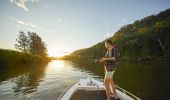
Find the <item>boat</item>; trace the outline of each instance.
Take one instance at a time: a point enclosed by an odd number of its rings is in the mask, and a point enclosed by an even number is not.
[[[57,100],[106,100],[106,96],[104,83],[95,79],[90,77],[91,78],[80,79],[78,82],[74,84],[63,92],[59,97]],[[113,98],[112,96],[111,99],[112,100],[142,100],[133,94],[123,89],[116,85],[116,95],[118,99]]]

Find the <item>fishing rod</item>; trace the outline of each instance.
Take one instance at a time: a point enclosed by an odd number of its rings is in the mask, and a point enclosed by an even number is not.
[[[66,54],[69,54],[62,57],[60,57],[66,59],[64,58],[68,59],[67,58],[75,57],[73,56],[78,57],[86,58],[92,60],[97,63],[99,63],[99,61],[100,61],[102,57],[101,56],[99,57],[92,55],[93,56],[89,55],[84,55],[86,54],[82,55],[71,52],[61,51],[60,49],[60,52],[62,52]],[[99,60],[99,58],[100,58],[100,59]],[[105,62],[104,61],[104,63],[105,63]]]

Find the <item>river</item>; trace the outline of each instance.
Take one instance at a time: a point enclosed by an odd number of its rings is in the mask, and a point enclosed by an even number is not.
[[[65,89],[70,86],[76,82],[81,78],[92,77],[101,81],[103,81],[104,73],[103,66],[92,62],[74,63],[70,61],[58,60],[54,60],[46,64],[42,64],[24,65],[20,64],[9,68],[0,68],[0,100],[56,100]],[[123,61],[119,63],[119,64],[113,78],[116,84],[122,88],[136,95],[144,100],[166,100],[170,98],[169,92],[170,88],[170,63],[152,62],[133,62]]]

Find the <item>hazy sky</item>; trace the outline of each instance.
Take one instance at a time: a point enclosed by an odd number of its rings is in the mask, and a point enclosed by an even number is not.
[[[102,41],[106,38],[111,36],[123,25],[131,23],[144,17],[152,14],[156,14],[170,7],[170,0],[0,0],[0,48],[14,49],[14,44],[17,42],[15,41],[19,31],[31,31],[35,32],[40,35],[46,43],[50,55],[62,56],[62,52],[71,52],[77,49],[89,47],[97,43]]]

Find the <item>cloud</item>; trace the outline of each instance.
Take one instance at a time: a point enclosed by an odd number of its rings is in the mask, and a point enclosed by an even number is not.
[[[24,26],[27,30],[32,31],[37,31],[41,34],[46,33],[43,28],[34,24],[30,22],[27,22],[19,20],[16,22],[18,23],[17,27],[19,27]]]
[[[54,33],[57,31],[54,29],[45,29],[40,26],[37,25],[30,22],[25,22],[25,21],[12,19],[12,20],[16,20],[14,21],[18,23],[17,24],[16,26],[20,28],[22,26],[24,26],[27,30],[31,31],[35,31],[36,33],[36,31],[40,33],[41,34],[47,33],[52,32],[50,33]]]
[[[26,26],[26,23],[22,21],[17,21],[18,24],[21,24]]]
[[[108,38],[112,36],[114,34],[108,33],[107,33],[103,36],[106,38]]]
[[[10,2],[15,4],[19,7],[25,10],[25,11],[29,11],[29,8],[25,5],[29,2],[33,2],[32,3],[40,1],[38,0],[10,0]]]
[[[36,28],[37,28],[37,25],[33,24],[29,22],[28,23],[20,20],[18,20],[17,23],[23,25],[27,27]]]

